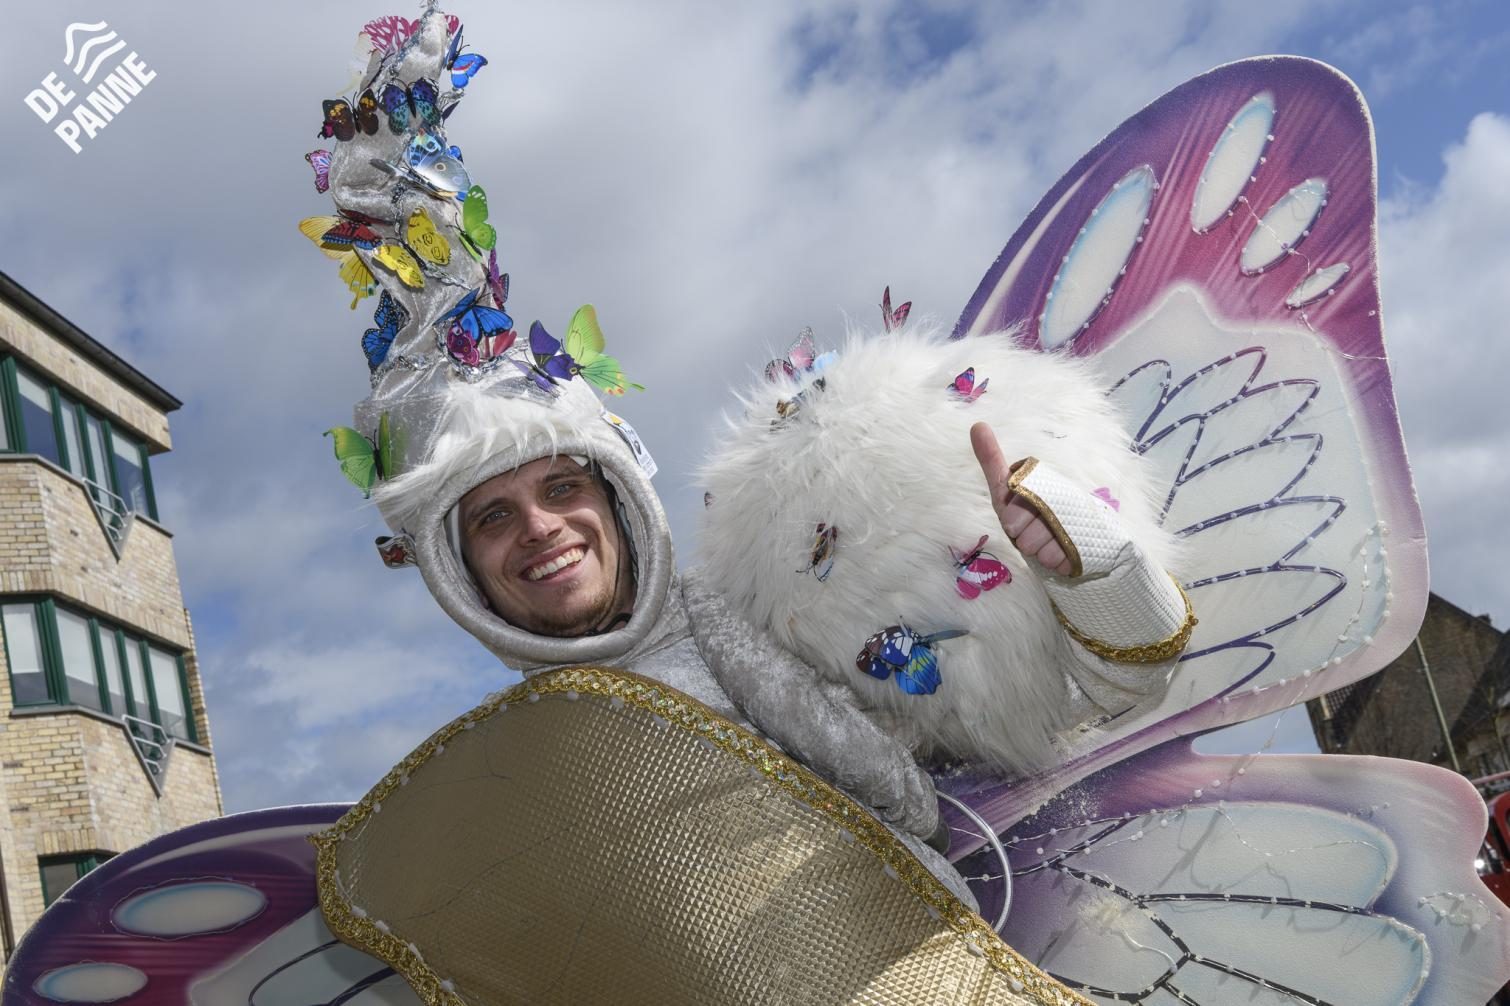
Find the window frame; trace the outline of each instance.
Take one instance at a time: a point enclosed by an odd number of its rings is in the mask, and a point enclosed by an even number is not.
[[[161,643],[66,603],[61,605],[50,595],[3,595],[0,602],[7,605],[32,604],[42,651],[43,677],[49,695],[46,701],[14,704],[15,709],[35,709],[51,707],[85,709],[117,720],[127,715],[154,724],[178,740],[199,744],[195,712],[191,701],[184,652]],[[66,672],[57,615],[58,608],[84,619],[88,625],[93,678],[100,705],[96,707],[75,700],[69,689],[70,679]],[[158,701],[156,678],[149,653],[153,647],[174,659],[180,700],[184,709],[182,734],[167,731]],[[127,709],[115,710],[104,665],[102,647],[114,645]],[[126,648],[135,645],[147,695],[137,696]],[[9,677],[11,665],[8,639],[4,641]]]
[[[51,407],[54,437],[58,446],[58,466],[72,474],[71,454],[64,426],[63,412],[67,411],[81,449],[81,468],[87,473],[86,478],[125,501],[126,497],[119,490],[119,475],[115,462],[115,440],[117,435],[135,450],[142,476],[145,508],[134,513],[159,521],[149,455],[145,441],[123,430],[117,433],[114,421],[108,416],[92,408],[76,395],[65,393],[57,383],[41,372],[18,361],[14,355],[0,355],[0,421],[4,426],[4,446],[0,446],[0,453],[38,453],[31,449],[20,404],[19,374],[23,373],[47,392]],[[96,459],[89,440],[88,421],[92,417],[101,427],[103,459]]]
[[[85,876],[112,858],[116,854],[101,850],[95,850],[90,852],[43,856],[38,857],[38,873],[43,898],[44,908],[48,907]],[[53,893],[49,892],[46,877],[46,867],[72,864],[75,868],[75,878],[65,889]]]

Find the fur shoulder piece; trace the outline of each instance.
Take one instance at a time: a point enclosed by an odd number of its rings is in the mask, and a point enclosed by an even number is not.
[[[1104,487],[1119,499],[1123,520],[1152,558],[1167,562],[1175,550],[1156,522],[1148,484],[1120,418],[1087,368],[1073,359],[1017,348],[1008,333],[954,341],[907,329],[865,340],[855,338],[819,372],[756,385],[741,398],[744,414],[728,417],[726,435],[702,471],[709,502],[699,543],[708,578],[750,620],[832,679],[847,682],[922,753],[984,760],[1008,771],[1027,771],[1052,759],[1052,737],[1069,725],[1066,667],[1073,658],[1039,579],[1006,539],[992,509],[987,484],[970,448],[969,427],[980,420],[991,424],[1008,458],[1036,456],[1089,491]],[[923,635],[961,629],[969,634],[935,643],[940,683],[932,693],[916,694],[857,670],[856,656],[874,633],[900,623]],[[1006,566],[1012,578],[983,591],[957,587],[961,558],[985,536],[984,552]]]

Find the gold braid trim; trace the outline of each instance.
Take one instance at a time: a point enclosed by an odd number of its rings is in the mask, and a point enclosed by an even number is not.
[[[363,825],[379,804],[460,732],[480,724],[506,705],[568,694],[618,700],[693,735],[760,772],[774,787],[823,815],[892,870],[904,886],[995,971],[1006,977],[1013,992],[1043,1006],[1097,1006],[1094,1002],[1048,976],[1008,946],[990,924],[958,900],[895,835],[861,805],[767,743],[763,739],[721,717],[696,700],[654,680],[620,670],[598,667],[581,667],[542,672],[486,702],[443,727],[407,756],[330,828],[309,837],[315,849],[319,904],[331,932],[343,941],[384,961],[403,977],[426,1006],[468,1006],[451,985],[430,968],[414,945],[401,939],[363,913],[354,912],[343,891],[338,872],[337,849],[346,836]]]
[[[1037,516],[1048,527],[1056,541],[1062,548],[1071,565],[1069,577],[1080,577],[1083,572],[1083,565],[1078,549],[1050,506],[1036,494],[1021,485],[1038,464],[1038,459],[1029,457],[1018,462],[1018,467],[1009,475],[1008,488],[1011,493],[1022,497],[1033,506]]]
[[[1088,637],[1075,627],[1056,605],[1051,602],[1052,610],[1063,628],[1075,641],[1094,655],[1113,662],[1149,664],[1165,662],[1179,655],[1187,646],[1194,628],[1198,623],[1188,596],[1178,581],[1171,577],[1184,603],[1185,613],[1182,625],[1169,637],[1156,643],[1119,647]]]

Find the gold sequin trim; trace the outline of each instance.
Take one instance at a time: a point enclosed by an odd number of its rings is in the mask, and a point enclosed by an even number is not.
[[[1019,467],[1010,474],[1008,482],[1009,491],[1024,498],[1034,507],[1037,515],[1049,529],[1071,563],[1069,577],[1079,577],[1083,571],[1082,561],[1078,550],[1051,507],[1037,495],[1021,485],[1038,464],[1038,458],[1028,457],[1019,462]]]
[[[1155,643],[1123,647],[1118,647],[1087,636],[1075,627],[1058,607],[1051,602],[1051,607],[1060,624],[1075,641],[1094,655],[1113,662],[1150,664],[1168,661],[1178,656],[1187,646],[1194,628],[1198,623],[1189,598],[1180,583],[1171,576],[1184,604],[1185,612],[1183,623],[1177,631],[1166,639]]]
[[[754,734],[718,716],[701,703],[661,683],[628,672],[595,666],[543,672],[473,709],[436,732],[396,766],[334,825],[309,839],[315,845],[319,903],[330,930],[342,940],[381,959],[403,976],[426,1006],[468,1006],[446,980],[432,972],[417,949],[364,915],[353,911],[341,889],[337,866],[338,844],[380,808],[382,801],[414,774],[455,735],[488,719],[503,705],[569,693],[617,699],[703,739],[725,753],[736,756],[790,796],[822,814],[880,860],[974,952],[978,951],[995,971],[1008,977],[1013,992],[1043,1006],[1097,1006],[1094,1002],[1054,980],[1015,952],[981,916],[967,908],[928,870],[904,844],[862,806]]]

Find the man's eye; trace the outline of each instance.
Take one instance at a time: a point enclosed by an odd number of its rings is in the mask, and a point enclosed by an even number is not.
[[[507,511],[501,508],[496,508],[487,512],[479,519],[479,523],[483,525],[491,524],[503,519],[508,515]]]
[[[557,498],[565,495],[571,492],[576,487],[574,483],[558,483],[550,488],[547,493],[547,498]]]

